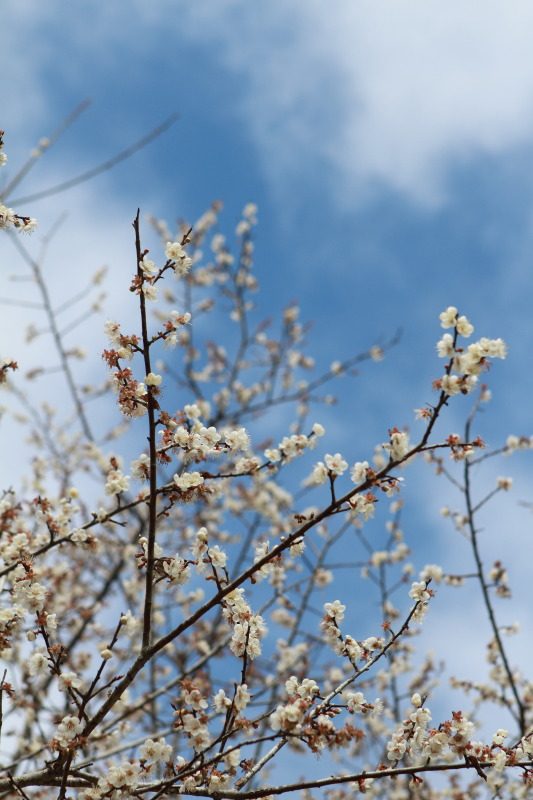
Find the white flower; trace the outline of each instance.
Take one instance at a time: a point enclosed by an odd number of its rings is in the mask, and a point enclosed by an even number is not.
[[[150,372],[145,378],[145,384],[149,386],[160,386],[162,382],[162,376],[156,373]]]
[[[11,209],[0,203],[0,228],[6,228],[10,226],[15,224],[16,220],[15,216],[15,212]]]
[[[78,734],[83,730],[83,725],[80,719],[74,716],[68,715],[63,718],[56,729],[56,735],[55,737],[61,746],[66,748],[71,741],[75,739]]]
[[[409,597],[418,602],[422,601],[426,601],[430,599],[430,594],[426,586],[426,583],[422,581],[418,582],[413,582],[410,589],[409,593]]]
[[[266,459],[274,463],[281,461],[281,454],[278,448],[268,448],[264,451],[264,455]]]
[[[182,277],[187,274],[190,270],[192,266],[193,262],[190,257],[185,256],[175,263],[174,270],[176,277]]]
[[[326,465],[321,461],[316,463],[310,475],[306,480],[305,483],[308,484],[320,485],[326,481],[328,477],[328,471]]]
[[[236,768],[239,764],[241,760],[241,755],[240,748],[230,751],[224,756],[224,760],[227,767],[232,768]],[[225,777],[228,782],[230,779],[230,775],[226,775]]]
[[[230,646],[231,651],[238,657],[244,656],[245,651],[251,661],[261,654],[261,640],[267,632],[266,626],[261,616],[253,613],[246,622],[237,622],[234,626],[233,634]]]
[[[23,607],[35,611],[42,609],[45,601],[46,595],[45,587],[36,581],[24,580],[21,579],[15,582],[13,589],[13,601]],[[13,609],[5,609],[5,611],[11,618]]]
[[[234,704],[235,708],[239,711],[243,711],[251,700],[251,696],[248,690],[247,684],[242,684],[237,687],[234,700]]]
[[[384,639],[380,637],[371,636],[364,639],[361,643],[363,649],[369,651],[377,650],[381,649],[384,645]]]
[[[168,260],[176,261],[184,257],[185,257],[185,252],[183,247],[180,242],[174,241],[176,242],[167,242],[165,249],[165,255]]]
[[[236,450],[246,451],[249,447],[250,443],[249,436],[244,427],[242,427],[236,430],[225,433],[225,441],[232,451],[238,451]]]
[[[324,588],[332,582],[333,578],[333,573],[329,570],[318,568],[315,573],[314,582],[315,586],[319,588]]]
[[[340,453],[333,454],[335,455],[326,454],[324,460],[327,467],[330,473],[334,475],[339,476],[343,474],[348,467],[348,463],[344,460]]]
[[[437,350],[439,357],[446,358],[444,357],[449,357],[454,353],[453,338],[450,334],[446,333],[437,343]]]
[[[178,488],[183,491],[187,491],[188,489],[198,487],[204,483],[204,478],[199,472],[195,471],[196,472],[185,472],[180,475],[176,474],[173,477],[173,481]]]
[[[256,219],[258,208],[255,203],[250,202],[245,205],[243,212],[243,217],[253,224],[255,224],[257,220]]]
[[[366,494],[357,494],[351,498],[350,497],[349,503],[352,510],[356,515],[361,515],[366,520],[374,516],[375,508],[375,497],[370,493]]]
[[[111,765],[108,769],[105,776],[105,781],[111,788],[119,789],[122,787],[134,788],[137,784],[141,776],[140,765],[136,762],[123,761],[120,765]]]
[[[30,675],[33,676],[43,674],[43,675],[48,673],[48,658],[44,651],[40,650],[31,655],[28,662],[28,670]]]
[[[156,740],[150,739],[152,738],[147,739],[141,747],[139,752],[142,760],[157,763],[157,762],[166,763],[170,761],[172,752],[172,747],[166,743],[165,739],[163,737]]]
[[[143,453],[136,459],[132,461],[131,466],[131,473],[133,477],[142,480],[147,479],[149,475],[150,461],[149,454]]]
[[[409,449],[409,442],[408,435],[404,432],[393,430],[390,435],[390,454],[392,459],[398,461],[402,459],[407,453]]]
[[[455,375],[444,375],[441,380],[441,385],[442,391],[451,396],[459,394],[461,391],[461,383],[459,377]]]
[[[158,270],[156,264],[145,256],[139,263],[139,266],[143,273],[148,276],[153,276]]]
[[[347,706],[347,710],[351,713],[364,713],[367,702],[362,692],[346,692],[344,696]]]
[[[279,448],[285,460],[289,461],[303,453],[310,443],[308,437],[302,434],[294,434],[288,437],[285,435],[279,444]]]
[[[121,470],[117,469],[109,472],[107,476],[107,480],[105,486],[105,493],[108,495],[117,495],[129,489],[129,476],[124,475]]]
[[[132,638],[136,636],[138,629],[140,626],[140,621],[132,615],[131,611],[129,610],[124,614],[122,615],[120,620],[122,625],[125,630],[126,634]]]
[[[118,343],[119,338],[121,334],[120,328],[120,324],[117,322],[108,320],[104,326],[104,330],[109,339],[114,343]]]
[[[165,250],[166,259],[174,262],[174,270],[176,277],[183,277],[190,269],[193,262],[191,258],[187,256],[185,250],[180,242],[174,241],[176,242],[167,242]]]
[[[188,447],[191,437],[189,432],[184,426],[180,426],[174,430],[173,438],[174,442],[181,447]]]
[[[186,404],[184,407],[184,412],[189,419],[194,420],[199,419],[201,415],[201,410],[199,406],[195,403],[191,404]]]
[[[163,563],[163,568],[170,581],[178,585],[184,585],[189,579],[190,575],[190,571],[186,561],[178,556],[173,557],[175,558],[165,560]]]
[[[218,233],[213,236],[211,243],[211,248],[214,253],[221,251],[224,248],[226,240],[224,234]]]
[[[425,582],[430,579],[439,584],[443,577],[443,570],[441,566],[434,564],[427,564],[420,573],[420,579]]]
[[[379,567],[385,564],[389,561],[389,552],[384,550],[374,551],[370,558],[370,563],[375,567]]]
[[[225,568],[227,561],[227,556],[225,552],[217,545],[208,548],[208,556],[211,560],[212,564],[215,568]]]
[[[489,357],[505,359],[507,354],[507,347],[505,342],[500,338],[491,340],[484,337],[479,341],[479,344],[484,350]]]
[[[74,672],[68,671],[64,671],[59,677],[59,687],[58,687],[60,691],[65,691],[69,688],[78,689],[82,684],[81,680]]]
[[[155,301],[157,298],[157,287],[149,283],[144,282],[142,286],[142,292],[145,298],[150,301]]]
[[[231,705],[231,701],[226,695],[223,689],[220,689],[217,693],[213,698],[213,702],[217,713],[225,713]]]
[[[506,737],[508,737],[509,733],[506,729],[498,729],[494,735],[492,740],[494,745],[502,745]]]
[[[439,318],[441,322],[441,327],[446,328],[454,327],[456,323],[458,313],[457,308],[453,306],[449,306],[446,310],[439,315]]]
[[[352,468],[350,475],[352,480],[356,484],[363,482],[366,478],[367,471],[369,468],[369,464],[366,460],[362,462],[356,462]]]
[[[342,604],[339,600],[334,600],[336,601],[325,603],[324,608],[325,615],[329,618],[335,619],[338,622],[343,620],[346,606]]]
[[[474,326],[469,322],[466,316],[460,316],[456,323],[456,328],[458,333],[463,337],[468,338],[472,334],[474,330]]]

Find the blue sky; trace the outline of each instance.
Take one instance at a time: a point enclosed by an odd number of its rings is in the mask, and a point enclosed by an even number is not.
[[[11,160],[57,123],[82,97],[91,96],[94,105],[34,173],[31,186],[39,188],[57,172],[67,176],[106,157],[175,110],[182,116],[174,129],[145,151],[89,188],[101,206],[103,196],[124,211],[116,226],[129,222],[136,205],[159,216],[196,218],[214,197],[224,199],[228,227],[249,198],[261,205],[257,264],[268,306],[298,297],[307,316],[336,334],[334,342],[319,334],[314,345],[325,359],[360,346],[400,326],[405,331],[397,378],[414,388],[411,406],[433,374],[419,370],[421,362],[430,367],[438,310],[452,302],[469,314],[483,334],[505,336],[521,363],[510,361],[505,370],[524,381],[524,394],[532,388],[522,355],[529,314],[531,215],[530,167],[533,124],[533,67],[523,30],[532,11],[522,5],[523,20],[489,3],[481,21],[474,2],[442,10],[438,4],[403,3],[386,13],[383,3],[333,2],[326,11],[323,3],[162,2],[147,10],[142,3],[52,3],[7,3],[2,48],[14,80],[3,99]],[[521,413],[513,395],[517,424],[528,425],[527,408]],[[37,203],[30,211],[46,219],[46,206]],[[502,397],[512,402],[505,382]]]
[[[480,335],[505,337],[510,349],[508,361],[495,366],[489,378],[495,398],[481,425],[481,433],[496,447],[510,433],[530,433],[533,378],[531,347],[531,298],[533,290],[533,53],[530,40],[533,8],[528,2],[418,2],[275,0],[264,3],[227,0],[192,2],[47,2],[6,0],[1,6],[0,47],[3,61],[2,120],[10,162],[15,164],[84,97],[92,98],[91,108],[36,168],[21,194],[45,187],[90,167],[132,141],[176,110],[181,120],[155,143],[110,173],[69,193],[25,208],[45,231],[65,208],[69,210],[68,224],[52,255],[49,278],[58,291],[105,262],[111,267],[112,313],[131,270],[131,221],[137,208],[167,219],[197,218],[216,197],[225,201],[222,228],[232,229],[245,202],[255,201],[261,210],[256,245],[263,315],[270,315],[294,298],[300,301],[304,318],[314,320],[310,348],[324,366],[404,329],[400,345],[383,364],[365,368],[361,380],[341,382],[339,412],[320,415],[328,425],[327,451],[342,449],[350,460],[365,458],[391,425],[416,427],[412,409],[432,400],[430,384],[441,372],[433,347],[440,335],[438,312],[453,303],[469,316]],[[437,514],[443,498],[429,505],[416,500],[417,489],[427,496],[429,480],[418,470],[411,479],[413,539],[424,538],[430,523],[435,533],[424,553],[428,562],[449,554],[448,534]],[[497,525],[532,525],[515,501],[530,498],[531,466],[526,458],[513,463],[518,492],[494,518]],[[446,433],[460,429],[469,402],[458,397],[444,427]],[[14,344],[13,319],[6,314],[0,330]],[[3,243],[2,261],[14,266],[14,253]],[[523,547],[523,532],[506,549]],[[493,546],[501,545],[501,530],[495,529]],[[524,576],[517,558],[516,577]],[[519,607],[528,601],[518,593]]]

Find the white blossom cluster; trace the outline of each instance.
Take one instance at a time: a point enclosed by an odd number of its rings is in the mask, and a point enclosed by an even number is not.
[[[328,644],[336,654],[347,657],[351,664],[355,665],[358,660],[370,658],[372,654],[382,649],[386,643],[383,637],[370,636],[363,640],[358,641],[348,634],[343,636],[339,623],[343,621],[346,608],[340,601],[336,600],[324,604],[324,614],[320,626],[325,639]]]
[[[231,624],[233,631],[230,646],[232,652],[236,657],[241,657],[245,654],[252,660],[258,657],[261,653],[261,641],[266,634],[267,630],[262,616],[258,614],[253,614],[244,596],[244,590],[237,589],[225,596],[223,612],[225,619]]]
[[[314,423],[310,437],[304,434],[295,434],[283,437],[276,448],[268,448],[264,454],[268,460],[275,463],[280,461],[289,462],[301,455],[308,449],[314,449],[317,443],[317,439],[325,435],[325,430],[323,426],[318,423]]]
[[[300,682],[294,675],[285,682],[285,690],[289,701],[284,704],[279,704],[270,717],[270,727],[275,731],[289,732],[293,734],[297,734],[302,731],[305,718],[316,697],[319,693],[319,688],[315,681],[307,678]]]
[[[446,329],[454,327],[455,335],[445,333],[437,344],[437,352],[440,357],[450,359],[451,367],[437,383],[438,388],[448,395],[468,394],[476,387],[479,375],[487,368],[489,358],[497,358],[504,359],[507,354],[507,347],[502,339],[489,339],[485,337],[469,345],[465,350],[457,345],[458,336],[469,338],[475,329],[465,316],[458,316],[457,307],[451,306],[440,314],[441,326]]]
[[[167,242],[165,249],[165,255],[168,260],[172,262],[175,275],[179,278],[185,276],[190,270],[193,263],[193,259],[189,257],[186,253],[182,243],[177,241],[172,242]]]
[[[106,797],[117,797],[117,798],[130,796],[136,789],[142,781],[143,775],[143,771],[141,765],[138,761],[128,761],[125,760],[111,765],[106,772],[105,776],[99,778],[97,784],[94,788],[86,789],[80,793],[81,800],[101,800]]]

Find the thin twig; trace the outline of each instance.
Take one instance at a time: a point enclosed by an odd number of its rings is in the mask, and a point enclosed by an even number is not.
[[[40,200],[66,191],[112,169],[121,162],[129,158],[159,136],[174,124],[180,115],[175,113],[170,116],[162,123],[153,129],[147,134],[140,139],[111,158],[103,162],[97,166],[74,177],[49,188],[23,197],[14,199],[12,204],[19,205]]]

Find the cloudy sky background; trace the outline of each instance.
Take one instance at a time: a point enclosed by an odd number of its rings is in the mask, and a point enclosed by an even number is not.
[[[335,413],[319,415],[328,425],[327,452],[342,451],[350,461],[367,458],[392,425],[417,427],[412,410],[432,401],[431,382],[441,371],[433,346],[440,335],[438,313],[452,303],[471,318],[479,335],[506,338],[510,353],[489,375],[494,399],[478,430],[494,448],[510,433],[531,433],[532,359],[533,157],[533,8],[529,2],[372,2],[296,0],[253,3],[237,0],[190,2],[47,2],[6,0],[1,6],[0,51],[3,64],[2,119],[10,165],[18,165],[41,136],[47,134],[85,97],[92,98],[91,108],[34,170],[19,195],[29,194],[92,167],[177,110],[181,120],[149,148],[105,175],[68,193],[20,209],[38,217],[42,233],[67,209],[69,218],[50,249],[46,272],[59,300],[77,289],[98,266],[109,265],[111,294],[105,316],[124,318],[124,289],[133,268],[131,222],[136,209],[168,219],[197,219],[214,198],[225,201],[222,228],[231,231],[245,202],[254,200],[261,210],[256,245],[262,315],[272,315],[293,299],[300,301],[304,318],[314,320],[310,349],[323,367],[403,328],[402,342],[385,362],[365,368],[360,379],[339,384],[341,403]],[[516,489],[487,515],[487,562],[503,554],[517,590],[515,600],[498,606],[501,622],[523,621],[524,635],[512,645],[514,659],[525,667],[532,621],[524,553],[530,545],[532,518],[517,502],[531,499],[531,461],[527,456],[487,467],[482,479],[490,486],[498,474],[513,474]],[[409,503],[404,525],[409,542],[422,549],[414,563],[440,562],[451,571],[461,571],[466,547],[438,515],[440,506],[457,502],[421,468],[405,474]],[[483,667],[477,633],[484,623],[476,594],[472,595],[471,615],[463,614],[466,596],[442,590],[435,603],[435,621],[426,638],[430,647],[452,631],[461,647],[450,647],[451,670],[471,678]],[[31,353],[24,347],[20,313],[0,305],[0,354],[49,364],[49,343],[39,339]],[[26,287],[8,280],[21,267],[14,249],[5,241],[0,243],[0,296],[19,297]],[[12,426],[0,426],[0,447],[15,453],[14,465],[2,458],[2,484],[9,483],[24,461]],[[461,431],[470,401],[456,398],[441,432]],[[100,381],[103,369],[98,357],[78,374]],[[78,340],[99,343],[101,322],[81,331]],[[29,246],[37,252],[40,233],[34,234]]]

